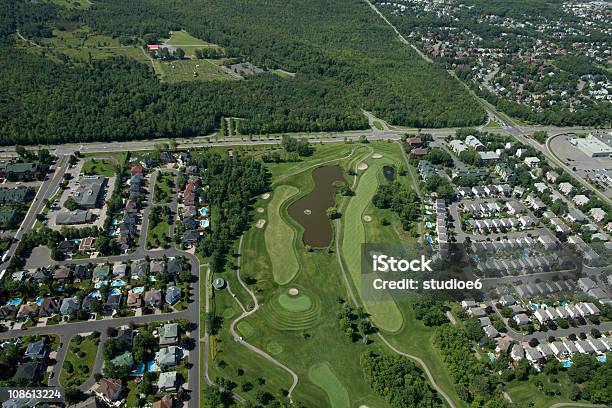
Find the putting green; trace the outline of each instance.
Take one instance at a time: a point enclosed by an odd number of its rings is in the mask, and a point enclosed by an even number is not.
[[[280,354],[283,350],[283,346],[278,343],[274,341],[270,341],[266,346],[266,350],[272,355],[276,355]]]
[[[320,362],[313,365],[309,368],[308,375],[309,380],[316,385],[324,390],[327,395],[332,408],[350,408],[350,401],[348,393],[346,389],[342,384],[334,373],[329,363],[325,362]]]
[[[251,336],[255,333],[255,330],[252,325],[245,321],[242,321],[238,323],[236,327],[237,329],[244,338],[247,338]]]
[[[312,305],[312,301],[308,296],[300,294],[296,296],[292,296],[285,294],[281,294],[278,299],[279,304],[288,311],[293,312],[302,312],[306,311],[310,309]]]
[[[235,311],[233,308],[229,307],[225,309],[224,309],[222,313],[222,317],[225,319],[229,319],[235,315]]]
[[[384,162],[379,160],[370,163],[369,168],[364,172],[358,182],[355,194],[350,200],[344,212],[344,227],[341,246],[344,262],[355,287],[360,292],[361,282],[360,278],[361,268],[360,260],[361,256],[361,244],[366,242],[362,216],[370,203],[378,187],[378,175]],[[392,332],[398,331],[402,327],[403,317],[398,307],[394,301],[374,301],[362,300],[365,308],[370,315],[373,323],[381,329]]]
[[[276,294],[263,304],[261,316],[270,327],[282,331],[302,331],[313,327],[318,324],[321,314],[321,303],[318,296],[304,288],[300,288],[300,295],[293,297],[286,294],[286,289],[281,289],[282,292]]]
[[[281,215],[281,205],[292,196],[300,192],[296,187],[285,185],[281,185],[275,189],[272,199],[269,204],[268,209],[269,218],[264,235],[267,250],[270,257],[274,279],[278,284],[283,285],[289,283],[295,276],[299,270],[299,265],[294,245],[296,234],[295,230],[287,223],[283,219]]]

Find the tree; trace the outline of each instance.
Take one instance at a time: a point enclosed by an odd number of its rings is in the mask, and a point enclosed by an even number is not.
[[[177,48],[174,53],[174,57],[179,60],[181,60],[185,58],[185,51],[181,48]]]
[[[326,210],[326,214],[329,219],[333,220],[337,218],[339,218],[340,215],[336,207],[331,207]]]
[[[70,211],[74,211],[78,209],[80,207],[79,206],[74,199],[70,196],[64,201],[64,207]]]

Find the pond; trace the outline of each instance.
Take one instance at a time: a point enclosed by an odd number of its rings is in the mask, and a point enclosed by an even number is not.
[[[334,184],[339,181],[345,181],[342,168],[339,166],[323,166],[315,169],[312,173],[315,185],[314,190],[289,206],[288,211],[290,216],[303,226],[304,230],[303,240],[305,244],[315,247],[323,247],[327,246],[331,243],[333,231],[331,223],[326,213],[327,209],[334,206],[336,200],[334,200],[337,189]]]
[[[394,181],[395,179],[395,168],[391,166],[386,165],[384,166],[383,167],[383,173],[385,178],[389,181]]]

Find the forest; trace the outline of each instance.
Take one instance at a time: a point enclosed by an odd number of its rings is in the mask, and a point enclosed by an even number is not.
[[[48,3],[32,3],[25,0],[0,0],[0,7],[7,12],[0,17],[0,71],[5,79],[0,86],[0,145],[141,139],[156,137],[186,137],[208,134],[217,129],[221,116],[242,117],[238,131],[243,135],[303,131],[336,131],[367,128],[368,124],[360,109],[370,111],[391,123],[421,127],[467,126],[484,122],[486,114],[468,93],[440,67],[425,62],[412,50],[396,41],[392,30],[363,3],[318,0],[288,4],[284,1],[210,1],[202,8],[196,0],[178,2],[99,0],[86,10],[67,9]],[[228,54],[268,69],[280,68],[296,73],[295,77],[283,78],[270,74],[259,74],[244,80],[227,82],[203,81],[161,84],[149,67],[133,60],[117,58],[80,64],[53,61],[40,54],[16,46],[16,31],[33,40],[51,35],[54,28],[86,24],[93,32],[119,38],[122,42],[153,43],[167,36],[170,30],[184,29],[194,36],[222,46]]]
[[[393,408],[405,408],[410,407],[431,408],[444,406],[437,394],[427,383],[421,370],[412,362],[404,358],[396,356],[380,355],[370,351],[361,356],[361,364],[367,381],[375,392],[384,397]]]

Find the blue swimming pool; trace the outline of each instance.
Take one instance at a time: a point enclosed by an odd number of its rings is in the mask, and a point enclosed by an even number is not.
[[[152,282],[156,282],[157,281],[155,277],[153,276],[149,276],[148,279],[148,281],[152,283]]]
[[[131,291],[134,293],[143,293],[145,288],[142,286],[138,287],[136,287]]]
[[[431,236],[427,236],[426,238],[428,243],[431,244],[433,244],[433,240]]]
[[[116,280],[111,283],[111,287],[122,287],[126,285],[127,283],[124,281],[120,279],[118,280]]]
[[[490,361],[495,361],[496,358],[494,354],[490,352],[487,353],[487,354]]]
[[[40,306],[41,306],[43,302],[43,298],[39,296],[36,300],[37,305]]]
[[[150,361],[148,362],[147,363],[147,371],[150,372],[156,372],[160,371],[158,365],[154,362],[156,361]]]
[[[562,365],[564,368],[568,368],[572,366],[572,361],[564,361],[563,360]]]
[[[205,217],[207,215],[207,211],[208,211],[206,207],[202,207],[200,210],[202,216]]]
[[[116,288],[112,288],[114,289],[110,290],[109,294],[112,295],[117,295],[121,294],[121,290]]]
[[[207,219],[205,219],[201,221],[201,226],[204,228],[208,228],[210,224],[209,220]]]
[[[22,299],[20,298],[16,298],[9,300],[8,305],[17,306],[21,304],[22,303]]]
[[[432,228],[433,224],[430,222],[426,222],[426,227],[428,228]]]
[[[80,238],[76,238],[78,239],[73,239],[72,242],[74,242],[76,244],[80,244],[81,240]]]
[[[106,286],[108,285],[108,281],[100,281],[98,282],[93,286],[97,289],[102,288],[100,287]]]
[[[605,355],[599,355],[601,356],[597,356],[597,360],[601,363],[606,363],[607,359],[607,356]]]
[[[88,295],[88,297],[94,298],[98,298],[98,300],[101,296],[101,294],[99,290],[92,290]]]

